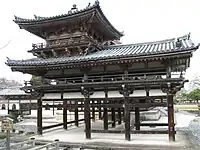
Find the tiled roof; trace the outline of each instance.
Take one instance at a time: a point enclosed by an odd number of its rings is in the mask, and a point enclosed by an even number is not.
[[[25,60],[12,60],[8,59],[6,63],[10,66],[42,66],[58,64],[68,64],[73,63],[90,61],[103,60],[114,59],[130,57],[141,57],[145,56],[150,57],[154,55],[157,55],[170,54],[182,52],[190,50],[196,50],[198,47],[190,40],[190,36],[189,34],[182,37],[176,38],[160,41],[144,43],[131,44],[127,45],[119,45],[109,46],[103,47],[103,49],[99,51],[89,54],[85,56],[62,57],[52,58],[43,59],[41,58],[37,58]]]
[[[42,17],[34,15],[34,19],[27,19],[16,16],[15,15],[15,19],[13,21],[19,25],[19,27],[39,36],[45,39],[47,37],[43,37],[43,35],[37,34],[36,33],[36,31],[31,31],[33,30],[32,27],[33,25],[40,26],[41,24],[54,21],[57,22],[58,22],[60,19],[62,23],[63,20],[70,20],[75,18],[84,17],[88,16],[89,17],[93,16],[95,14],[98,19],[99,17],[99,21],[109,30],[110,33],[111,31],[118,40],[122,35],[123,37],[123,33],[118,31],[109,21],[104,14],[101,8],[100,7],[99,2],[100,1],[96,0],[94,4],[95,5],[89,5],[84,9],[79,10],[75,8],[74,10],[67,11],[69,12],[65,14],[48,17]],[[29,27],[30,25],[30,29]]]
[[[0,96],[9,95],[26,95],[26,94],[22,89],[21,91],[20,87],[16,87],[12,88],[8,88],[0,90]]]
[[[79,10],[78,9],[74,11],[69,11],[68,13],[54,16],[48,17],[43,17],[34,15],[34,19],[30,19],[22,18],[17,16],[13,16],[15,17],[15,20],[13,20],[15,23],[20,24],[30,24],[39,22],[44,21],[54,20],[57,19],[55,20],[59,19],[63,19],[74,16],[78,14],[80,14],[93,9],[98,7],[99,6],[99,2],[97,0],[94,4],[94,5],[89,6],[83,9]]]

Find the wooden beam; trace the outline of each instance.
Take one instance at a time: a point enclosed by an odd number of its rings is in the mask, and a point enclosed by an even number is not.
[[[52,125],[42,127],[43,131],[44,130],[56,127],[63,126],[64,123],[60,123]],[[67,124],[71,124],[76,123],[76,120],[72,121],[67,122]],[[79,119],[78,122],[84,121],[84,119]]]
[[[140,126],[148,126],[152,127],[161,126],[168,126],[168,123],[140,123]]]
[[[130,104],[133,100],[135,103],[135,99],[136,100],[146,99],[147,97],[147,96],[136,96],[132,97],[129,97]],[[69,98],[71,99],[67,98],[63,98],[63,100],[70,101],[75,101],[82,102],[85,100],[82,98]],[[163,95],[159,96],[148,96],[149,97],[148,98],[153,100],[158,99],[166,99],[166,95]],[[122,101],[122,98],[120,97],[111,97],[107,98],[108,101]],[[61,99],[43,99],[44,102],[49,101],[56,101],[54,102],[58,101],[61,101]],[[91,102],[93,100],[104,101],[105,99],[106,98],[90,98]]]
[[[131,134],[168,134],[168,131],[166,130],[133,130],[135,131],[130,131]],[[121,134],[126,132],[123,130],[91,130],[92,133],[108,133]]]
[[[164,103],[158,102],[155,102],[151,103],[140,103],[130,104],[129,102],[129,108],[131,109],[135,109],[135,107],[146,108],[159,106],[162,107],[160,106],[164,107],[167,106],[167,103],[163,102]],[[94,104],[90,104],[90,107],[100,107],[100,106],[104,108],[122,108],[123,106],[123,104],[115,103],[117,104],[107,104],[103,103],[103,104],[96,103]],[[71,109],[75,108],[79,108],[84,107],[84,104],[72,104],[65,106],[70,109],[73,108]],[[54,105],[49,105],[48,107],[52,108],[54,107],[58,107],[58,105]],[[59,105],[60,106],[64,107],[63,106],[63,105]],[[45,107],[45,105],[41,106],[44,107]]]
[[[82,87],[89,88],[110,87],[118,87],[121,85],[126,84],[135,88],[140,87],[150,86],[150,87],[154,86],[158,86],[162,85],[163,86],[167,86],[167,83],[173,83],[174,86],[182,84],[182,82],[187,82],[183,79],[179,78],[173,78],[167,79],[167,78],[165,79],[153,79],[145,80],[147,79],[141,80],[129,80],[113,81],[95,82],[87,82],[77,83],[73,83],[67,84],[69,83],[63,84],[51,85],[43,84],[23,87],[23,89],[27,90],[30,89],[34,89],[32,88],[39,90],[50,90],[50,91],[54,90],[59,91],[57,90],[70,89],[79,89]]]

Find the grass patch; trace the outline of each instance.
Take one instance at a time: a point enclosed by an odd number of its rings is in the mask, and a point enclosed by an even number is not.
[[[0,139],[5,139],[6,137],[6,135],[0,135]]]
[[[175,109],[189,111],[198,111],[198,105],[175,105]]]

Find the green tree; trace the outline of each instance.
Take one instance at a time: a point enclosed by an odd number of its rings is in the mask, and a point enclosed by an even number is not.
[[[176,94],[174,98],[176,100],[173,100],[177,103],[180,103],[184,101],[187,101],[188,99],[188,93],[187,92],[184,88],[182,89],[178,92]]]
[[[189,97],[187,98],[193,101],[197,101],[197,103],[200,99],[200,89],[195,89],[193,90],[189,93],[187,97]]]

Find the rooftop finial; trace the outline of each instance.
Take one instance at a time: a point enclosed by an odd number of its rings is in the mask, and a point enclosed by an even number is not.
[[[97,0],[95,1],[95,5],[99,5],[99,1]]]
[[[71,9],[72,12],[79,10],[78,9],[76,4],[73,4],[73,5]]]
[[[90,7],[91,3],[89,2],[87,7]]]
[[[191,33],[189,32],[187,36],[188,41],[190,38]]]

